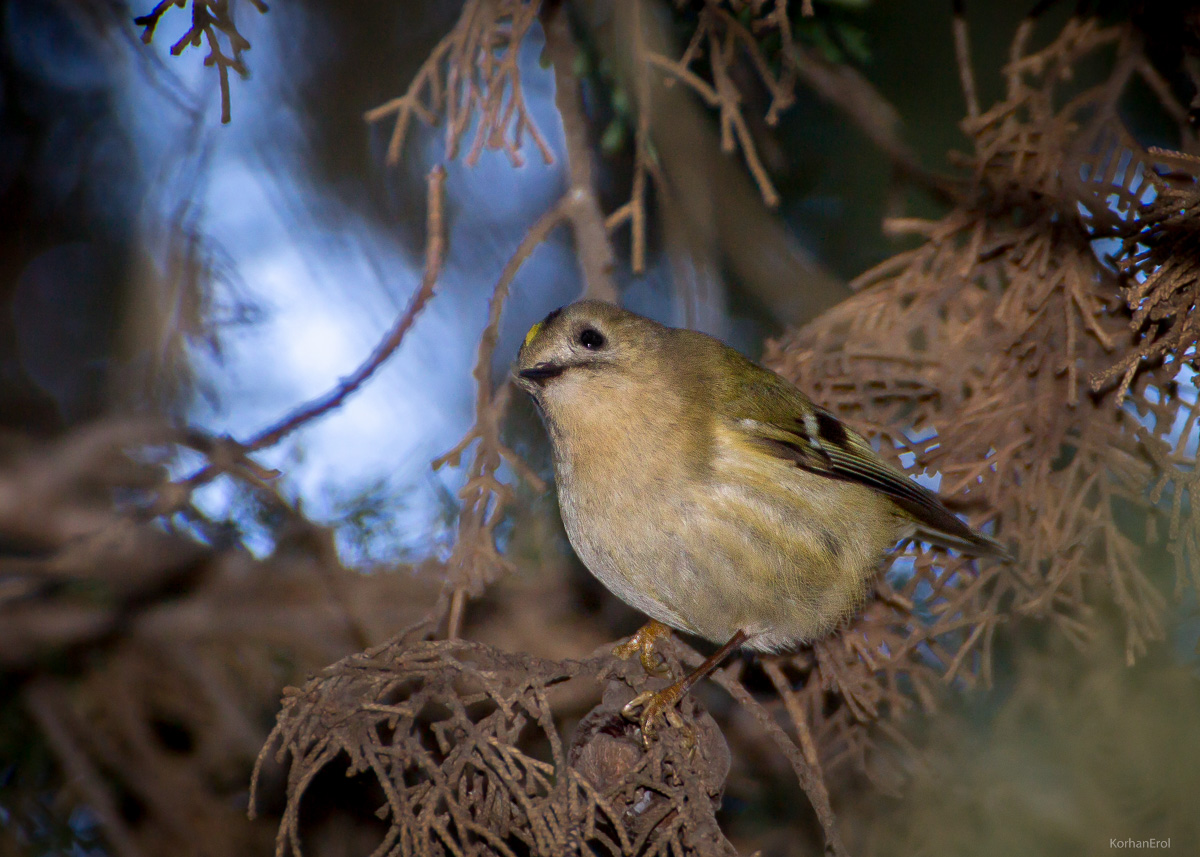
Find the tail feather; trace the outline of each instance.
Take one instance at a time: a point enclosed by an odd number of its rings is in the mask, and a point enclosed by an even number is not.
[[[914,537],[919,540],[955,550],[970,556],[985,557],[995,557],[1010,563],[1014,561],[1012,553],[1001,543],[990,537],[975,531],[963,524],[953,532],[921,526],[917,527]]]

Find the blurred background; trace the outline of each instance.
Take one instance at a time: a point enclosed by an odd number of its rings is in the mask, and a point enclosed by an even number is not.
[[[281,810],[281,771],[269,770],[261,820],[244,819],[250,765],[274,719],[281,690],[340,657],[388,638],[432,610],[443,588],[436,567],[451,557],[469,465],[430,467],[477,423],[475,366],[496,280],[530,227],[568,187],[566,140],[540,26],[535,22],[517,56],[525,105],[554,157],[549,164],[528,141],[518,167],[504,150],[448,157],[446,126],[413,121],[398,164],[386,163],[392,120],[368,123],[363,114],[401,94],[462,12],[461,3],[275,1],[266,13],[237,0],[165,9],[148,45],[133,18],[153,12],[152,0],[2,0],[0,14],[0,613],[0,819],[0,854],[268,853]],[[773,128],[764,119],[771,100],[746,59],[733,66],[747,125],[780,202],[763,205],[740,155],[717,155],[718,116],[702,109],[696,135],[658,143],[657,159],[697,152],[694,178],[715,188],[707,233],[679,240],[669,219],[650,214],[645,271],[632,271],[629,231],[614,231],[614,277],[623,305],[668,323],[703,328],[758,359],[767,343],[849,296],[851,279],[920,242],[882,229],[886,217],[938,219],[953,207],[940,179],[958,169],[946,153],[970,148],[948,1],[827,0],[807,19],[793,2],[793,38],[831,69],[849,68],[882,98],[862,108],[904,145],[903,159],[884,153],[865,125],[803,83]],[[1110,837],[1169,839],[1177,854],[1199,850],[1200,737],[1196,592],[1174,588],[1172,556],[1147,545],[1145,571],[1169,603],[1163,637],[1128,666],[1117,622],[1096,607],[1094,644],[1078,648],[1037,626],[996,643],[994,686],[967,693],[944,687],[938,715],[905,720],[904,751],[886,742],[905,783],[890,795],[850,773],[836,782],[835,804],[864,854],[1075,854],[1107,852]],[[553,658],[583,656],[639,624],[575,560],[559,526],[552,492],[538,493],[502,462],[497,475],[518,493],[494,535],[514,569],[466,609],[472,638]],[[252,456],[265,475],[258,483],[223,471],[156,520],[158,486],[196,474],[226,437],[244,441],[339,383],[368,357],[422,283],[428,172],[444,164],[446,257],[430,303],[383,368],[341,405]],[[570,7],[600,208],[608,214],[626,202],[636,165],[634,97],[609,40],[621,4],[581,3]],[[979,104],[1000,100],[1012,35],[1036,4],[1042,45],[1080,10],[1111,23],[1134,17],[1182,105],[1194,96],[1195,34],[1158,26],[1141,4],[1010,3],[966,2]],[[795,784],[783,786],[749,762],[734,768],[721,817],[728,837],[747,854],[818,854],[820,841]],[[489,364],[498,385],[529,325],[584,290],[570,231],[561,228],[531,254],[513,281]],[[359,793],[321,782],[309,794],[311,853],[370,853],[379,827]],[[234,16],[248,74],[229,76],[231,122],[221,123],[221,90],[203,45],[170,55],[200,5]],[[1123,100],[1121,117],[1143,147],[1185,145],[1144,85]],[[538,475],[552,475],[536,414],[514,398],[502,435]],[[642,3],[651,31],[680,50],[705,4]],[[1180,421],[1181,456],[1196,459],[1195,424]],[[162,427],[187,427],[204,441],[179,442]],[[1180,396],[1195,406],[1191,370],[1183,369]],[[1169,5],[1173,21],[1192,20],[1183,3]]]

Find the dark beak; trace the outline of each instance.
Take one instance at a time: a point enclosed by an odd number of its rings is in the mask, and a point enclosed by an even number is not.
[[[564,372],[566,367],[557,364],[549,363],[540,363],[528,369],[521,370],[518,374],[521,378],[538,384],[542,384],[547,380],[554,378],[560,375]]]

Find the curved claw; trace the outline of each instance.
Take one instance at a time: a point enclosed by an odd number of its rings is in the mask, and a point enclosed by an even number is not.
[[[687,728],[676,706],[683,694],[675,684],[660,691],[647,691],[640,694],[623,707],[622,714],[625,718],[637,722],[640,728],[644,747],[648,748],[650,741],[661,725],[668,724],[676,728]]]
[[[653,648],[648,648],[642,650],[639,654],[639,661],[645,672],[649,675],[664,678],[670,675],[670,669],[668,665],[666,657]]]
[[[734,650],[748,639],[746,632],[739,629],[728,641],[699,665],[695,670],[664,689],[656,692],[643,692],[622,708],[622,715],[639,723],[644,747],[648,749],[651,737],[662,721],[687,730],[685,741],[694,751],[695,737],[690,728],[686,726],[676,708],[677,704],[696,682],[708,675]],[[651,621],[626,642],[615,649],[614,654],[619,657],[627,658],[637,651],[642,653],[644,667],[650,672],[650,668],[646,666],[647,650],[653,655],[653,644],[656,639],[670,634],[670,630],[659,622]]]
[[[656,649],[658,642],[669,637],[672,629],[661,623],[652,620],[637,631],[626,641],[613,649],[614,656],[626,661],[636,653],[645,672],[650,675],[662,677],[669,673],[666,660]]]

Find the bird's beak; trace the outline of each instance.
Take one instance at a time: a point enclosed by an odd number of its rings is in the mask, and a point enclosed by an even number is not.
[[[517,373],[520,378],[541,385],[547,380],[554,378],[560,375],[564,372],[566,367],[556,363],[542,362],[530,368],[522,370]]]

